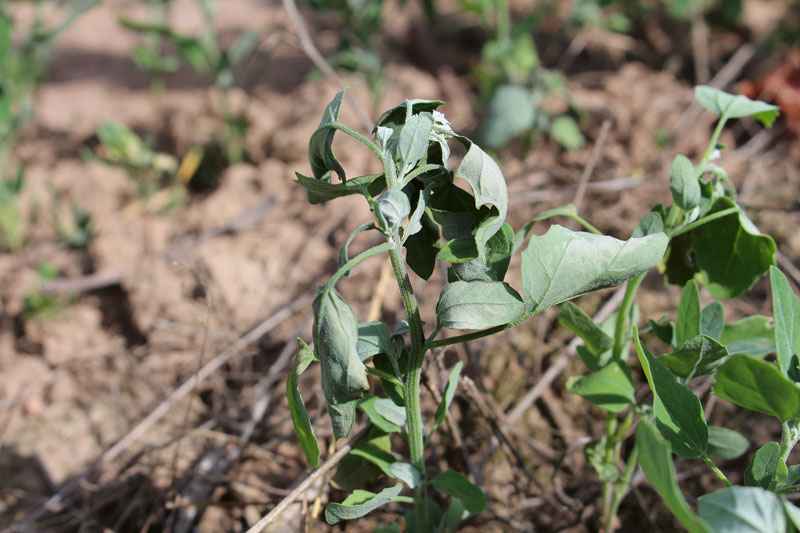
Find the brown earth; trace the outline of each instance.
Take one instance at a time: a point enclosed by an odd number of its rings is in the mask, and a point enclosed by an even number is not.
[[[216,95],[188,70],[168,76],[164,94],[155,96],[129,56],[137,37],[115,25],[117,16],[144,17],[141,7],[119,0],[104,2],[77,21],[58,41],[47,79],[38,95],[36,118],[26,129],[16,152],[26,169],[25,210],[48,213],[75,198],[90,212],[97,235],[87,251],[70,251],[58,245],[48,216],[38,216],[26,249],[0,259],[0,526],[22,522],[65,486],[71,486],[64,500],[40,515],[30,531],[83,531],[241,531],[253,524],[309,472],[292,430],[283,393],[296,335],[308,339],[310,297],[335,268],[339,245],[370,213],[359,199],[347,198],[313,207],[292,180],[294,172],[308,173],[306,145],[337,85],[312,73],[312,64],[299,49],[281,5],[251,0],[221,1],[217,23],[224,41],[253,26],[271,41],[250,92],[235,98],[248,117],[248,162],[226,169],[216,191],[191,197],[181,208],[158,214],[142,204],[124,172],[80,157],[81,146],[95,146],[98,122],[111,119],[156,136],[159,149],[183,156],[193,145],[210,137],[216,128]],[[610,122],[581,212],[603,231],[625,239],[654,202],[669,202],[668,167],[677,152],[696,158],[705,147],[714,117],[694,110],[690,82],[679,76],[689,61],[679,35],[665,35],[653,27],[649,38],[621,42],[622,51],[587,32],[587,44],[567,70],[569,92],[584,115],[581,126],[590,143],[570,153],[546,140],[523,155],[511,149],[500,157],[511,197],[510,220],[515,229],[540,212],[572,200],[604,121]],[[470,520],[465,531],[595,530],[601,484],[580,451],[587,437],[602,433],[603,415],[563,389],[565,378],[585,371],[574,361],[508,431],[515,454],[502,447],[491,453],[492,428],[463,388],[453,405],[464,446],[440,429],[429,457],[432,465],[473,472],[489,495],[489,510]],[[776,237],[781,252],[793,265],[800,261],[797,198],[799,144],[779,126],[764,133],[743,122],[730,127],[721,141],[730,148],[722,160],[757,226]],[[563,351],[569,337],[549,311],[513,331],[439,355],[447,368],[459,357],[496,415],[504,419]],[[387,86],[370,112],[384,109],[408,98],[441,98],[456,131],[473,132],[480,118],[463,65],[448,60],[450,48],[426,62],[418,57],[439,53],[417,35],[425,31],[415,3],[404,10],[392,3],[394,23],[387,38],[399,44],[386,68]],[[399,320],[401,308],[392,288],[376,301],[382,264],[372,261],[340,284],[363,321],[374,302],[390,325]],[[623,531],[669,530],[674,524],[642,477],[621,509]],[[52,317],[25,318],[25,296],[39,287],[36,266],[44,261],[56,266],[63,281],[60,310]],[[757,443],[773,437],[780,428],[717,401],[710,420],[740,430]],[[345,494],[320,485],[286,511],[274,531],[298,530],[316,501],[339,501]],[[675,308],[678,290],[648,276],[641,302],[642,316],[660,316]],[[332,441],[316,370],[302,380],[302,392],[324,446]],[[112,447],[186,381],[192,392],[118,453]],[[199,369],[277,313],[276,326],[250,340],[208,377],[192,381]],[[303,12],[318,45],[327,53],[337,45],[338,22]],[[729,317],[770,310],[766,288],[762,281],[747,296],[728,307]],[[376,168],[369,153],[341,140],[337,152],[348,171],[366,173]],[[726,33],[711,50],[711,72],[718,72],[743,40]],[[678,464],[687,490],[716,486],[713,477],[689,461]],[[197,30],[201,21],[192,1],[176,0],[172,17],[181,30]],[[442,278],[439,272],[427,283],[412,280],[422,294],[423,317],[430,321]],[[347,76],[351,99],[369,103],[373,97],[359,75]],[[659,38],[667,40],[662,69],[640,55],[639,48],[655,49]],[[339,530],[356,531],[400,517],[390,510]],[[580,306],[592,312],[611,292],[584,298]],[[542,56],[559,58],[564,51],[554,37]],[[437,387],[445,375],[432,361],[428,372]],[[357,127],[358,117],[345,105],[342,121]],[[659,147],[656,132],[671,133],[672,140]],[[113,280],[88,287],[75,284],[96,280],[98,275]],[[311,529],[328,530],[315,514]],[[426,390],[427,415],[436,407]],[[754,33],[763,22],[750,16]],[[744,68],[730,83],[748,75]]]

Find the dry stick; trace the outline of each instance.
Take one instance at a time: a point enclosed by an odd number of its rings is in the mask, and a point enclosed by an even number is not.
[[[599,156],[601,150],[608,132],[611,126],[611,120],[604,120],[601,127],[599,134],[590,154],[589,160],[580,177],[573,202],[576,211],[580,212],[580,208],[584,198],[586,189]]]
[[[271,511],[250,528],[246,533],[260,533],[269,525],[277,519],[279,515],[313,484],[314,482],[331,469],[350,451],[357,440],[365,434],[367,429],[372,426],[368,425],[357,434],[349,439],[348,442],[337,451],[307,477],[286,497]]]
[[[147,416],[103,454],[97,461],[46,501],[42,506],[22,521],[6,531],[26,530],[32,523],[48,511],[55,511],[92,471],[94,467],[111,462],[159,420],[177,403],[193,390],[196,384],[210,376],[223,365],[236,356],[248,346],[254,343],[270,331],[289,318],[296,310],[307,306],[310,298],[304,297],[282,308],[240,338],[230,347],[217,355],[194,375],[188,379]]]
[[[337,85],[340,90],[344,90],[347,87],[343,81],[326,61],[314,44],[294,1],[295,0],[283,0],[282,3],[294,27],[300,41],[301,47],[304,52],[315,65],[322,71],[324,75],[330,79]],[[359,104],[352,98],[346,98],[367,132],[372,132],[374,125],[369,116]]]
[[[556,189],[543,189],[532,191],[515,193],[509,197],[509,205],[513,205],[523,203],[535,203],[553,200],[566,197],[574,194],[570,191],[571,187],[560,187]],[[624,177],[594,182],[590,182],[585,185],[586,190],[590,190],[600,192],[617,192],[625,190],[637,188],[645,184],[649,177],[643,178]]]

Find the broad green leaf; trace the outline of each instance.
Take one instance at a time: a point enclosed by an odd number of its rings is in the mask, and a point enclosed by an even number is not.
[[[444,261],[452,264],[463,263],[479,258],[479,251],[473,238],[456,238],[446,242],[439,252],[438,258]]]
[[[800,464],[798,465],[792,465],[787,468],[787,475],[786,486],[790,486],[795,484],[800,478]]]
[[[522,313],[524,307],[520,296],[508,284],[501,282],[467,281],[458,281],[447,284],[440,295],[436,310],[438,320],[443,327],[455,329],[483,329],[507,323],[516,318]]]
[[[724,309],[721,303],[717,301],[712,302],[702,310],[701,325],[700,333],[718,341],[725,327],[724,320]]]
[[[618,285],[635,275],[650,269],[661,260],[669,239],[662,233],[621,241],[611,237],[573,231],[554,224],[543,236],[532,236],[527,247],[522,253],[522,273],[525,310],[539,312],[549,307],[588,292]]]
[[[470,515],[474,515],[485,509],[487,505],[486,497],[482,490],[471,482],[461,474],[452,470],[448,470],[441,473],[434,478],[433,485],[439,492],[459,499],[462,503],[465,509]]]
[[[734,95],[706,86],[697,86],[695,90],[695,97],[702,106],[714,114],[728,118],[752,117],[760,121],[763,125],[770,127],[781,111],[779,107],[760,101],[754,101],[743,95]]]
[[[453,532],[457,531],[458,525],[463,518],[468,515],[465,510],[463,503],[457,497],[450,497],[450,504],[445,514],[442,518],[440,529],[443,533]]]
[[[321,292],[313,302],[314,317],[313,332],[315,352],[321,364],[322,385],[329,414],[332,420],[334,436],[337,440],[348,436],[354,422],[357,401],[361,398],[364,390],[369,388],[365,367],[358,354],[358,322],[352,309],[334,288],[327,292]]]
[[[786,376],[792,376],[792,368],[797,366],[796,357],[800,357],[800,303],[792,290],[786,277],[777,267],[770,266],[770,275],[772,292],[773,312],[775,324],[774,331],[778,362],[780,367]]]
[[[364,442],[354,447],[348,454],[348,455],[362,459],[374,466],[378,467],[383,474],[392,478],[395,478],[391,468],[396,463],[396,459],[390,450],[369,442]]]
[[[664,503],[687,530],[691,533],[711,533],[712,529],[706,522],[695,514],[689,506],[679,488],[671,452],[667,442],[659,434],[655,427],[645,419],[641,419],[635,432],[639,451],[638,461],[649,480]]]
[[[331,481],[336,488],[346,491],[350,491],[375,482],[382,474],[382,470],[374,463],[361,456],[348,452],[341,460]],[[358,439],[354,446],[369,446],[370,449],[381,450],[386,454],[391,455],[391,443],[389,435],[376,426],[369,428],[364,436]]]
[[[694,280],[690,280],[683,289],[679,303],[675,329],[676,339],[679,346],[681,346],[701,333],[702,312],[698,288]]]
[[[677,155],[672,164],[670,172],[670,188],[675,204],[685,211],[690,211],[700,204],[701,194],[700,184],[694,167],[688,158],[682,155]]]
[[[335,130],[325,126],[337,123],[342,100],[345,90],[336,94],[325,110],[320,123],[310,139],[309,146],[309,160],[314,177],[319,180],[332,171],[336,173],[342,182],[346,181],[345,172],[333,153],[332,146]]]
[[[663,232],[664,228],[663,219],[661,214],[652,210],[642,218],[632,234],[632,237],[643,237],[649,235]]]
[[[476,208],[486,205],[493,205],[498,214],[484,218],[474,232],[475,242],[479,252],[479,257],[486,258],[486,244],[489,240],[503,225],[507,213],[508,203],[507,189],[504,176],[496,162],[478,146],[465,137],[458,136],[457,139],[467,148],[467,153],[453,175],[457,178],[462,178],[466,180],[472,189]]]
[[[559,323],[570,330],[584,341],[585,345],[594,355],[598,355],[613,347],[613,338],[609,335],[576,305],[570,302],[566,302],[561,307],[559,314]]]
[[[419,276],[424,279],[429,279],[433,272],[436,264],[436,260],[439,250],[436,246],[440,239],[439,228],[437,224],[431,215],[429,210],[426,209],[420,220],[422,227],[421,231],[411,234],[405,240],[403,244],[407,251],[406,256],[406,261],[411,269]]]
[[[613,361],[601,369],[584,376],[574,376],[568,379],[566,386],[567,390],[578,395],[597,406],[612,412],[618,413],[635,403],[635,392],[627,366],[617,361]]]
[[[716,368],[725,362],[729,356],[728,349],[709,336],[699,335],[686,343],[673,353],[659,357],[659,361],[675,375],[686,380],[696,377],[712,374]]]
[[[397,406],[405,406],[404,397],[404,392],[402,384],[391,380],[380,378],[381,383],[385,393]],[[395,368],[390,355],[381,353],[374,356],[372,360],[373,366],[378,370],[390,375],[395,375]],[[398,361],[398,366],[402,367]]]
[[[590,231],[593,231],[590,224],[578,215],[576,207],[572,202],[564,205],[545,211],[540,214],[527,223],[515,234],[513,252],[516,253],[524,244],[533,227],[537,222],[549,219],[554,217],[561,216],[574,220]]]
[[[576,150],[582,148],[586,142],[577,122],[572,116],[564,114],[555,118],[550,125],[549,133],[550,137],[561,145],[565,150]]]
[[[707,449],[707,453],[710,457],[722,459],[734,459],[739,457],[745,453],[750,445],[748,439],[736,431],[717,426],[709,426],[709,439]]]
[[[701,282],[716,299],[724,299],[737,297],[746,291],[774,264],[775,242],[770,236],[761,234],[740,208],[730,214],[702,225],[692,231],[692,248]],[[724,197],[716,200],[708,214],[713,214],[736,205],[732,199]]]
[[[774,328],[770,317],[759,315],[754,315],[726,325],[719,340],[725,345],[731,355],[743,353],[759,357],[776,352],[776,348],[774,340]]]
[[[396,461],[390,465],[389,470],[390,471],[389,476],[402,481],[412,489],[420,485],[423,481],[421,474],[414,466],[409,463],[400,461]]]
[[[722,532],[750,533],[781,532],[786,531],[785,513],[780,499],[775,494],[758,487],[747,487],[735,486],[702,496],[698,500],[698,513],[715,531]]]
[[[287,379],[286,392],[290,414],[296,434],[300,442],[303,451],[309,463],[315,468],[318,464],[320,453],[318,442],[312,428],[311,422],[298,388],[299,377],[312,361],[316,360],[313,352],[302,339],[298,338],[298,351],[291,371]]]
[[[388,327],[385,323],[378,321],[373,322],[361,323],[358,324],[358,330],[357,351],[360,359],[363,361],[380,353],[391,354],[390,339],[390,332]]]
[[[783,422],[794,419],[800,419],[800,386],[790,380],[774,365],[748,355],[738,354],[732,357],[717,369],[715,376],[717,380],[713,387],[716,395],[749,409],[777,417]]]
[[[410,214],[411,208],[411,204],[406,194],[399,190],[395,189],[389,189],[382,194],[374,205],[375,215],[378,221],[380,227],[391,232]]]
[[[398,177],[401,178],[417,164],[427,153],[430,136],[433,128],[433,118],[431,113],[427,112],[423,112],[411,116],[399,129],[397,136],[397,142],[394,154],[398,164],[399,173]]]
[[[409,217],[408,223],[403,234],[403,238],[402,242],[404,245],[405,242],[410,236],[422,231],[423,227],[422,219],[425,214],[425,210],[430,196],[430,190],[426,189],[419,192],[417,203],[413,211]]]
[[[445,419],[454,398],[458,383],[458,379],[463,365],[463,361],[458,361],[451,370],[448,379],[441,401],[438,406],[435,414],[434,423],[434,429],[440,425]]]
[[[513,138],[528,131],[533,128],[536,115],[536,110],[533,96],[529,88],[519,85],[510,84],[498,87],[493,94],[487,109],[486,118],[480,128],[480,140],[488,148],[495,150],[502,148]]]
[[[657,338],[666,344],[675,348],[677,347],[677,343],[674,330],[676,325],[672,322],[663,317],[657,322],[650,319],[649,321],[651,328]]]
[[[330,174],[326,175],[319,179],[308,177],[296,172],[295,174],[297,178],[296,182],[306,189],[310,204],[319,204],[340,197],[356,194],[368,194],[373,197],[378,195],[386,187],[384,174],[361,176],[351,179],[344,183],[336,184],[330,182]]]
[[[686,386],[677,382],[673,376],[659,360],[655,358],[641,342],[638,336],[638,331],[634,327],[634,339],[638,357],[655,397],[654,412],[658,429],[667,440],[676,454],[685,458],[701,457],[706,451],[708,440],[708,428],[699,398]]]
[[[761,446],[756,452],[751,463],[746,470],[744,476],[745,485],[753,487],[760,487],[766,490],[774,490],[777,484],[777,478],[779,465],[783,462],[781,457],[780,444],[776,442],[768,442]]]
[[[396,409],[402,410],[402,408],[395,405],[391,400],[379,398],[376,396],[369,395],[358,402],[358,406],[367,416],[374,425],[386,433],[400,432],[405,422],[405,413],[403,412],[402,420],[396,416],[396,412],[389,412],[387,417],[387,407],[383,402],[388,402]]]
[[[401,493],[403,485],[399,483],[391,487],[387,488],[376,494],[365,490],[355,490],[341,503],[329,503],[325,510],[325,516],[326,520],[329,524],[333,525],[343,520],[350,520],[362,517],[381,506],[394,501]]]

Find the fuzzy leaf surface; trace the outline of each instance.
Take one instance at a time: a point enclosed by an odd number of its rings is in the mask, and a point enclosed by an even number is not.
[[[778,362],[785,375],[789,376],[793,366],[797,365],[795,357],[800,355],[800,304],[784,274],[778,268],[771,266],[770,273],[773,307],[773,313],[775,324],[774,330]]]
[[[402,492],[403,485],[400,482],[392,487],[387,488],[376,494],[365,490],[355,490],[341,503],[329,503],[325,510],[325,516],[326,520],[329,524],[333,525],[343,520],[352,520],[366,515],[381,506],[394,501],[397,496]]]
[[[321,179],[331,171],[335,172],[342,182],[346,181],[345,172],[333,153],[332,146],[335,130],[325,126],[338,123],[338,118],[343,97],[345,90],[336,94],[323,113],[320,123],[310,139],[309,144],[309,160],[315,179]]]
[[[783,422],[794,419],[800,419],[800,386],[789,379],[774,365],[748,355],[736,354],[718,368],[715,374],[717,381],[713,386],[716,395],[746,408],[777,417]]]
[[[706,86],[697,86],[695,90],[695,97],[702,106],[716,115],[731,118],[751,117],[756,119],[769,128],[780,113],[779,107],[760,101],[755,101],[743,95],[734,95]]]
[[[483,329],[507,323],[516,318],[522,313],[524,306],[522,300],[516,291],[507,284],[499,281],[456,281],[446,285],[441,294],[436,308],[437,318],[444,327],[455,329]]]
[[[741,533],[786,532],[786,521],[783,506],[780,499],[774,494],[759,487],[747,487],[735,486],[701,496],[698,500],[698,513],[716,531],[727,531]]]
[[[722,459],[734,459],[739,457],[747,451],[750,445],[748,439],[741,434],[733,430],[727,428],[716,426],[709,426],[709,439],[707,449],[707,453],[710,457]]]
[[[286,391],[289,409],[295,432],[300,442],[303,451],[309,463],[314,467],[318,465],[320,453],[319,445],[313,430],[311,422],[298,388],[299,377],[305,370],[311,362],[317,360],[313,352],[302,339],[298,338],[298,351],[291,371],[287,380]]]
[[[701,193],[700,184],[694,167],[688,158],[682,155],[677,155],[672,164],[670,171],[670,188],[675,204],[685,211],[689,211],[700,205]]]

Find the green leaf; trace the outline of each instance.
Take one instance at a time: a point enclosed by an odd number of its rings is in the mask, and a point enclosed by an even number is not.
[[[717,301],[712,302],[702,310],[701,324],[700,333],[712,338],[718,341],[725,327],[724,320],[724,309],[721,303]]]
[[[572,231],[554,224],[544,236],[532,236],[527,247],[522,253],[522,276],[526,311],[539,312],[549,307],[588,292],[619,285],[635,275],[650,269],[661,260],[669,239],[662,233],[621,241],[611,237]]]
[[[311,422],[298,388],[299,377],[312,361],[316,360],[313,352],[302,339],[298,338],[298,351],[291,371],[287,379],[286,392],[290,413],[295,432],[300,442],[303,451],[309,463],[314,467],[318,465],[320,453],[319,445],[312,428]]]
[[[366,373],[366,369],[359,356],[357,347],[358,339],[358,322],[352,309],[333,287],[329,292],[322,291],[313,301],[314,319],[313,332],[315,352],[321,364],[322,385],[329,414],[332,420],[334,436],[337,440],[348,436],[353,426],[357,401],[361,398],[364,390],[369,388]]]
[[[382,194],[374,205],[375,214],[381,228],[391,233],[394,229],[398,227],[406,217],[410,214],[411,208],[411,204],[406,194],[397,189],[389,189]]]
[[[339,252],[338,263],[339,268],[343,267],[350,259],[349,252],[349,247],[353,240],[362,232],[375,229],[375,225],[372,223],[366,223],[361,225],[351,232],[341,247]]]
[[[363,361],[380,353],[391,354],[390,332],[388,327],[385,323],[378,321],[362,323],[358,323],[358,332],[357,351],[360,359]]]
[[[735,486],[702,496],[698,500],[698,511],[700,515],[715,531],[745,533],[784,532],[786,528],[785,513],[780,499],[774,494],[758,487],[747,487]]]
[[[439,228],[437,224],[432,218],[430,210],[427,208],[421,219],[422,230],[410,235],[403,244],[407,251],[406,258],[408,265],[417,275],[426,280],[429,279],[433,272],[436,264],[436,259],[439,251],[436,246],[440,239]]]
[[[465,509],[463,504],[457,497],[451,497],[449,506],[446,513],[442,518],[440,529],[443,533],[457,531],[458,524],[465,516]]]
[[[394,149],[394,153],[398,166],[398,177],[402,178],[405,174],[413,168],[427,153],[430,136],[433,128],[433,118],[431,113],[427,112],[423,112],[411,116],[399,129],[397,136],[397,143]]]
[[[681,346],[701,333],[702,313],[698,287],[694,280],[690,280],[683,289],[679,303],[675,329],[676,339],[679,346]]]
[[[471,482],[461,474],[452,470],[448,470],[441,473],[434,478],[433,484],[437,491],[459,499],[462,503],[465,509],[470,515],[474,515],[485,509],[487,505],[486,497],[482,490]]]
[[[597,406],[612,412],[618,413],[623,411],[635,402],[635,392],[627,366],[618,361],[612,361],[600,370],[587,375],[578,377],[574,376],[568,379],[566,386],[567,390],[578,395]]]
[[[710,457],[728,460],[738,458],[746,452],[750,445],[748,439],[736,431],[717,426],[709,426],[709,437],[707,449],[707,453]]]
[[[402,419],[396,416],[396,411],[388,412],[389,416],[385,416],[387,410],[386,401],[396,409],[403,409],[397,406],[390,399],[383,399],[373,395],[369,395],[358,402],[358,408],[362,410],[373,424],[381,430],[387,433],[400,432],[405,422],[405,414],[403,413]]]
[[[586,347],[595,355],[599,355],[613,347],[613,338],[609,335],[576,305],[570,302],[566,302],[561,307],[559,314],[559,323],[581,338],[584,342]]]
[[[790,380],[774,365],[744,354],[736,354],[718,368],[715,374],[717,381],[713,387],[716,395],[746,408],[777,417],[783,422],[794,419],[800,419],[800,386]]]
[[[432,432],[444,421],[454,398],[458,383],[458,379],[463,365],[463,361],[458,361],[451,370],[442,398],[436,410],[434,421],[434,428],[430,431]]]
[[[455,329],[483,329],[507,323],[516,318],[522,313],[524,307],[521,297],[508,284],[501,282],[471,281],[458,281],[447,284],[440,295],[436,310],[438,320],[443,327]]]
[[[682,155],[677,155],[674,160],[670,172],[670,188],[675,204],[685,211],[689,211],[700,205],[701,193],[701,189],[697,174],[693,165],[688,158]]]
[[[338,464],[335,474],[330,481],[337,489],[348,491],[353,490],[374,482],[380,478],[382,471],[377,465],[361,456],[353,454],[351,449],[350,453],[346,454]],[[353,446],[368,446],[372,449],[381,450],[387,454],[391,455],[391,443],[389,435],[376,426],[372,426],[367,431]]]
[[[774,340],[774,328],[770,317],[759,315],[754,315],[726,325],[718,341],[725,345],[731,355],[743,353],[759,357],[775,352],[776,348]]]
[[[668,445],[649,421],[641,419],[635,432],[639,451],[638,461],[649,480],[664,503],[687,530],[691,533],[711,533],[712,529],[705,521],[697,516],[689,506],[679,488],[671,452]]]
[[[786,499],[782,499],[787,518],[788,518],[796,530],[800,528],[800,508],[799,508],[787,500]]]
[[[701,282],[716,299],[734,298],[749,290],[756,281],[765,274],[769,266],[774,264],[775,243],[770,236],[761,234],[740,208],[731,214],[701,225],[692,232],[692,248]],[[736,205],[732,199],[724,197],[716,200],[708,214],[713,214]]]
[[[325,110],[320,123],[310,138],[309,147],[309,160],[314,177],[319,180],[332,171],[336,173],[342,182],[346,181],[345,172],[333,153],[332,146],[335,130],[325,126],[337,123],[342,100],[345,90],[336,94]]]
[[[326,521],[330,524],[333,525],[343,520],[350,520],[362,517],[381,506],[394,501],[402,491],[403,485],[399,483],[391,487],[387,488],[376,494],[365,490],[355,490],[341,503],[331,503],[326,507],[325,514]]]
[[[325,175],[319,179],[304,176],[296,172],[295,174],[297,178],[296,182],[306,189],[310,204],[319,204],[337,198],[350,195],[357,194],[369,195],[371,197],[377,196],[386,187],[384,174],[361,176],[351,179],[344,183],[338,184],[330,183],[330,174]]]
[[[572,116],[564,114],[555,118],[550,125],[549,133],[550,137],[561,145],[565,150],[576,150],[582,148],[586,142],[584,137],[580,130],[577,122]]]
[[[792,372],[796,372],[797,361],[796,357],[800,356],[800,304],[789,283],[785,276],[778,268],[771,266],[770,273],[773,307],[773,313],[775,324],[774,330],[778,364],[786,376],[793,376]]]
[[[668,369],[643,346],[638,336],[638,331],[634,327],[634,339],[638,357],[655,397],[654,412],[658,429],[667,440],[676,454],[685,458],[695,458],[705,454],[708,441],[708,428],[699,398],[686,386],[677,382]]]
[[[642,218],[632,234],[632,237],[642,237],[653,234],[664,232],[664,227],[662,215],[659,212],[651,211]]]
[[[376,122],[373,132],[377,131],[378,127],[385,126],[395,129],[405,123],[407,111],[407,106],[411,104],[412,110],[412,115],[427,112],[432,112],[446,102],[436,100],[410,99],[383,113]]]
[[[760,487],[767,490],[773,490],[777,485],[777,481],[778,467],[782,462],[780,446],[777,442],[767,442],[757,450],[751,463],[746,470],[744,476],[744,481],[747,486],[756,487]]]
[[[402,481],[410,488],[415,488],[423,482],[422,476],[418,470],[412,465],[406,462],[396,461],[390,465],[389,469],[390,471],[389,476]]]
[[[752,117],[758,120],[765,126],[770,127],[781,111],[779,107],[759,101],[754,101],[743,95],[734,95],[706,86],[697,86],[695,90],[695,97],[702,106],[714,114],[728,118]]]
[[[529,88],[519,85],[510,84],[497,87],[488,105],[486,117],[480,129],[480,140],[487,147],[494,150],[504,147],[509,140],[531,129],[534,125],[536,114],[533,96]]]
[[[685,344],[672,354],[659,356],[659,361],[675,375],[687,380],[692,378],[711,374],[730,357],[727,348],[716,341],[712,338],[705,335],[699,335]]]

